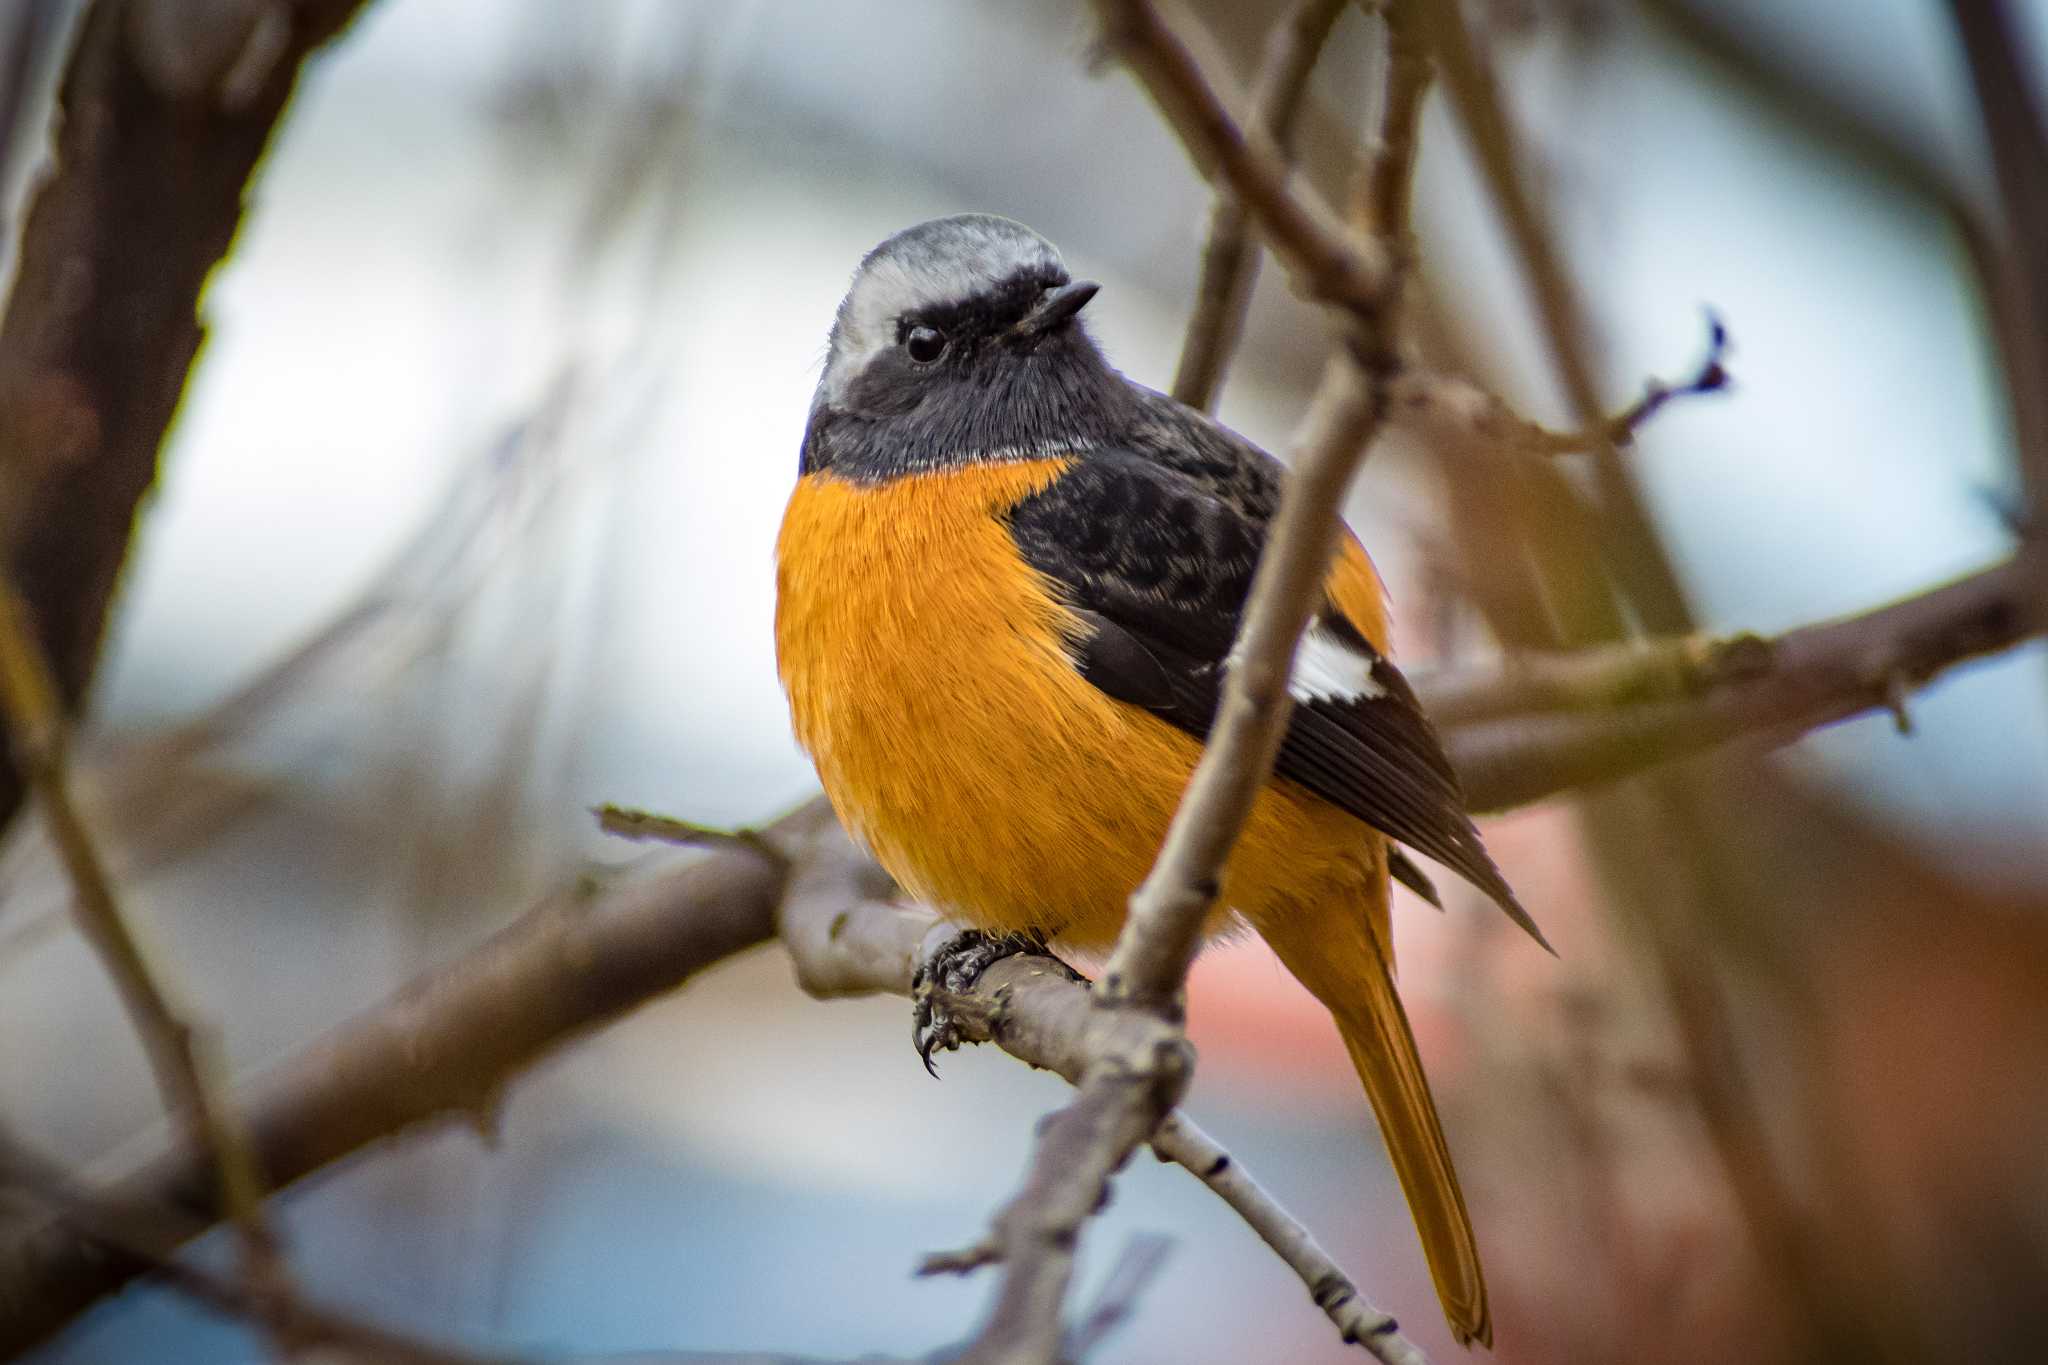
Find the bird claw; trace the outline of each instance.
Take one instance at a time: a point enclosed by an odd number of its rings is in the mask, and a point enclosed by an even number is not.
[[[928,1073],[937,1078],[933,1054],[957,1049],[963,1040],[957,1020],[945,1003],[947,997],[971,992],[984,972],[1006,958],[1027,954],[1050,958],[1078,981],[1087,980],[1051,954],[1043,933],[998,934],[966,928],[945,942],[917,967],[912,980],[913,1016],[913,1043]]]

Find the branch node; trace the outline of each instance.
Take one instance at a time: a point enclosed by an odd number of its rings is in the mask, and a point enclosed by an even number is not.
[[[1883,701],[1892,718],[1896,732],[1902,736],[1914,735],[1915,727],[1909,708],[1908,702],[1913,682],[1903,669],[1895,669],[1887,675],[1884,686]]]
[[[1001,1248],[993,1241],[985,1240],[957,1251],[931,1253],[921,1259],[914,1273],[919,1278],[943,1275],[966,1276],[986,1266],[1001,1263],[1003,1256]]]

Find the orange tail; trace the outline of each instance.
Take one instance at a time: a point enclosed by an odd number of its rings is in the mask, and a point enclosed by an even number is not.
[[[1405,1011],[1394,987],[1386,944],[1387,892],[1382,872],[1376,904],[1363,907],[1334,900],[1327,909],[1302,907],[1261,919],[1257,928],[1285,965],[1332,1013],[1374,1110],[1389,1157],[1406,1196],[1447,1321],[1460,1344],[1493,1344],[1487,1296],[1473,1230]]]

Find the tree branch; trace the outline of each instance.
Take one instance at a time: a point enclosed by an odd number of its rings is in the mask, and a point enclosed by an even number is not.
[[[785,876],[775,865],[752,850],[725,849],[617,890],[583,888],[545,903],[452,963],[426,974],[384,1004],[339,1027],[243,1088],[243,1103],[256,1159],[277,1186],[287,1185],[364,1147],[430,1121],[461,1117],[485,1125],[504,1087],[535,1059],[678,986],[702,969],[769,939]],[[106,1293],[150,1269],[133,1258],[116,1255],[53,1220],[7,1227],[0,1237],[0,1357],[25,1351]],[[209,1223],[217,1217],[212,1173],[204,1152],[182,1143],[115,1184],[107,1192],[113,1199],[174,1208]],[[832,814],[819,798],[763,831],[779,844],[803,837]]]
[[[777,932],[790,953],[800,986],[816,997],[887,992],[908,996],[919,967],[959,932],[931,910],[878,900],[879,872],[836,826],[822,829],[795,856],[796,871],[777,915]],[[1275,1201],[1235,1159],[1183,1114],[1168,1114],[1150,1136],[1158,1157],[1181,1165],[1223,1199],[1289,1265],[1348,1342],[1367,1343],[1384,1361],[1421,1365],[1422,1355],[1399,1335],[1393,1317],[1368,1302],[1303,1225]],[[1029,1065],[1081,1084],[1096,1053],[1103,1015],[1088,990],[1053,959],[1026,953],[998,961],[965,993],[948,995],[945,1003],[963,1041],[992,1043]],[[991,1243],[929,1259],[927,1269],[961,1272],[998,1258]]]
[[[262,1325],[278,1339],[304,1346],[331,1346],[363,1359],[402,1365],[487,1365],[487,1359],[377,1328],[350,1315],[314,1305],[295,1295],[254,1292],[244,1283],[178,1257],[179,1245],[204,1231],[204,1226],[165,1210],[117,1206],[80,1187],[59,1168],[6,1137],[0,1135],[0,1182],[21,1190],[59,1215],[78,1236],[97,1242],[116,1255],[148,1265],[153,1275],[191,1300],[216,1311]]]
[[[1278,158],[1256,130],[1248,136],[1233,125],[1184,48],[1144,0],[1098,0],[1105,43],[1142,81],[1206,176],[1244,203],[1304,292],[1341,311],[1345,341],[1312,405],[1248,598],[1211,733],[1148,878],[1132,896],[1126,920],[1094,996],[1094,1027],[1078,1099],[1046,1121],[1024,1186],[996,1217],[990,1239],[954,1260],[960,1264],[1002,1263],[996,1307],[961,1359],[974,1365],[1052,1361],[1062,1336],[1060,1313],[1082,1224],[1100,1203],[1104,1183],[1176,1104],[1192,1069],[1192,1052],[1180,1030],[1179,996],[1188,967],[1219,894],[1223,867],[1271,771],[1292,706],[1287,683],[1299,637],[1313,611],[1336,546],[1342,496],[1386,413],[1386,385],[1400,365],[1392,327],[1399,305],[1400,259],[1377,240],[1363,254],[1342,225],[1321,222],[1272,175]],[[1393,261],[1367,284],[1355,267],[1367,259]]]
[[[2022,66],[2025,46],[2009,6],[2000,0],[1950,0],[1950,8],[1966,55],[2004,210],[2004,221],[1985,289],[2007,296],[2004,306],[1992,305],[2001,322],[2001,356],[2012,413],[2018,465],[2027,499],[2026,534],[2036,538],[2048,536],[2048,264],[2041,256],[2048,239],[2048,132],[2042,125],[2037,97]],[[2048,556],[2043,556],[2037,591],[2048,600]]]
[[[1420,7],[1452,104],[1459,115],[1517,253],[1578,429],[1591,437],[1590,449],[1601,505],[1600,542],[1626,595],[1649,630],[1670,632],[1688,629],[1691,617],[1680,584],[1651,527],[1632,473],[1614,449],[1585,350],[1587,331],[1582,305],[1524,175],[1525,164],[1492,71],[1472,42],[1458,5],[1444,2]]]
[[[74,907],[78,927],[104,965],[151,1062],[166,1110],[185,1128],[190,1146],[205,1154],[238,1233],[244,1277],[253,1297],[285,1301],[293,1296],[280,1242],[263,1209],[264,1181],[238,1120],[218,1095],[208,1050],[193,1026],[171,1005],[126,921],[90,831],[72,800],[65,758],[65,726],[55,680],[28,623],[26,609],[11,583],[0,573],[0,721],[4,721],[17,770],[24,774],[75,890]]]
[[[1236,196],[1271,250],[1288,269],[1296,289],[1315,300],[1368,316],[1376,309],[1392,265],[1382,245],[1349,230],[1328,207],[1298,191],[1284,157],[1264,131],[1240,129],[1188,51],[1144,0],[1095,0],[1103,30],[1101,47],[1137,75],[1205,178]]]
[[[1725,364],[1728,338],[1724,325],[1710,312],[1707,318],[1709,338],[1708,353],[1690,376],[1681,381],[1648,380],[1639,398],[1615,415],[1601,419],[1592,430],[1553,431],[1523,417],[1495,394],[1453,375],[1410,371],[1396,385],[1393,402],[1397,419],[1475,437],[1512,454],[1548,456],[1590,453],[1603,446],[1617,448],[1632,445],[1640,429],[1673,399],[1722,391],[1730,383]]]
[[[1801,628],[1768,641],[1741,636],[1702,648],[1680,641],[1646,647],[1638,680],[1646,683],[1670,667],[1673,653],[1697,652],[1701,665],[1679,681],[1706,684],[1696,695],[1608,710],[1566,710],[1502,716],[1489,701],[1474,707],[1485,718],[1451,726],[1443,737],[1473,808],[1498,811],[1581,786],[1615,780],[1746,735],[1784,743],[1814,729],[1879,707],[1901,709],[1906,693],[1960,662],[2009,648],[2048,629],[2048,610],[2034,591],[2035,553],[2023,553],[1986,570],[1865,614]],[[1628,672],[1620,652],[1595,652],[1574,661],[1603,688]],[[1510,671],[1494,696],[1515,691],[1519,685]],[[1489,690],[1464,683],[1466,700]]]
[[[886,903],[888,880],[838,835],[825,802],[818,799],[762,831],[797,866],[787,894],[780,865],[745,846],[725,847],[640,883],[559,897],[282,1063],[241,1092],[258,1161],[280,1187],[423,1122],[486,1116],[505,1086],[542,1055],[681,985],[695,974],[780,932],[804,990],[821,997],[882,991],[907,995],[916,966],[952,930],[932,911]],[[1556,793],[1572,781],[1606,780],[1740,736],[1792,737],[1802,728],[1885,706],[1888,675],[1920,680],[2048,629],[2031,604],[2027,567],[2018,559],[1873,612],[1754,643],[1736,636],[1731,659],[1696,670],[1705,690],[1609,715],[1595,710],[1452,725],[1445,735],[1476,805],[1495,810]],[[53,1220],[0,1235],[0,1356],[25,1349],[150,1266],[102,1249]],[[1073,1079],[1082,1074],[1089,995],[1047,959],[1023,957],[996,964],[970,996],[950,1002],[965,1034]],[[1151,1135],[1154,1149],[1197,1174],[1291,1265],[1346,1334],[1363,1339],[1387,1316],[1361,1301],[1309,1234],[1183,1116],[1171,1116]],[[186,1144],[149,1163],[113,1186],[114,1194],[215,1219],[207,1158]],[[1425,701],[1470,689],[1471,679],[1447,678],[1425,690]],[[815,842],[829,829],[839,851],[827,857]],[[1542,769],[1540,783],[1519,775],[1530,764]],[[1653,648],[1643,672],[1661,672]]]
[[[1189,322],[1171,391],[1172,397],[1194,408],[1210,411],[1239,341],[1259,262],[1242,204],[1236,194],[1219,193],[1214,200],[1195,295],[1195,308]],[[1300,0],[1273,28],[1252,90],[1249,125],[1264,132],[1280,159],[1292,164],[1297,118],[1318,58],[1348,0]]]
[[[288,6],[246,0],[197,6],[177,0],[97,0],[83,16],[60,88],[53,174],[39,188],[23,225],[15,283],[0,325],[0,572],[17,586],[54,675],[65,712],[76,712],[89,685],[137,508],[155,476],[158,450],[203,337],[199,304],[208,275],[225,255],[241,217],[244,192],[308,56],[348,23],[365,0],[300,0]],[[0,763],[0,828],[21,802],[20,774]]]

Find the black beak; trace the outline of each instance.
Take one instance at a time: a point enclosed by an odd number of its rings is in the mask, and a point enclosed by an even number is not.
[[[1070,319],[1095,296],[1101,286],[1097,282],[1083,280],[1071,282],[1047,292],[1032,311],[1014,329],[1020,335],[1029,336],[1042,335]]]

